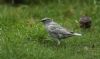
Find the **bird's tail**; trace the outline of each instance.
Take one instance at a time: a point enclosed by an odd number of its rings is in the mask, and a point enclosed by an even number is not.
[[[73,33],[73,35],[80,36],[82,36],[82,34],[77,33]]]

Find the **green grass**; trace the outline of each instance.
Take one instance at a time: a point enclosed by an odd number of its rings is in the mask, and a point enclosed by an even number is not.
[[[0,59],[99,59],[100,57],[100,20],[99,21],[100,15],[100,9],[99,5],[98,5],[91,3],[75,3],[71,2],[69,3],[60,4],[54,3],[50,4],[34,5],[26,6],[28,5],[21,5],[17,7],[16,7],[9,5],[0,5]],[[76,32],[82,33],[83,35],[82,37],[78,37],[74,36],[74,37],[67,38],[63,41],[62,41],[60,46],[56,46],[54,41],[50,41],[46,39],[51,39],[48,35],[42,23],[40,23],[40,20],[45,17],[49,17],[55,19],[53,20],[65,27]],[[92,28],[87,30],[84,30],[79,28],[79,24],[75,23],[75,20],[79,20],[80,16],[86,14],[87,14],[92,17]],[[91,46],[95,45],[94,46],[94,47]]]

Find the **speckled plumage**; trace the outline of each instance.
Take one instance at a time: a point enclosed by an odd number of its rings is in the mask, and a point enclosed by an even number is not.
[[[81,34],[76,33],[68,31],[68,30],[64,28],[60,25],[53,21],[53,20],[49,18],[46,18],[42,19],[42,21],[44,24],[46,28],[46,29],[50,36],[54,38],[58,43],[59,44],[60,44],[60,40],[71,36],[76,35],[81,36]]]

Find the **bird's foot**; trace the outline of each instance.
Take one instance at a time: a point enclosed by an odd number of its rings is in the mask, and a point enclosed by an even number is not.
[[[58,39],[57,43],[58,47],[60,45],[60,41]]]

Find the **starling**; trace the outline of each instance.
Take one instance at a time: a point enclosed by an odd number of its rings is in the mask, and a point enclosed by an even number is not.
[[[65,38],[73,36],[77,35],[75,36],[81,36],[81,34],[72,32],[69,31],[60,25],[53,21],[53,19],[49,18],[44,18],[40,21],[43,22],[46,29],[49,34],[53,39],[54,37],[54,39],[57,43],[57,45],[60,45],[60,41]]]

